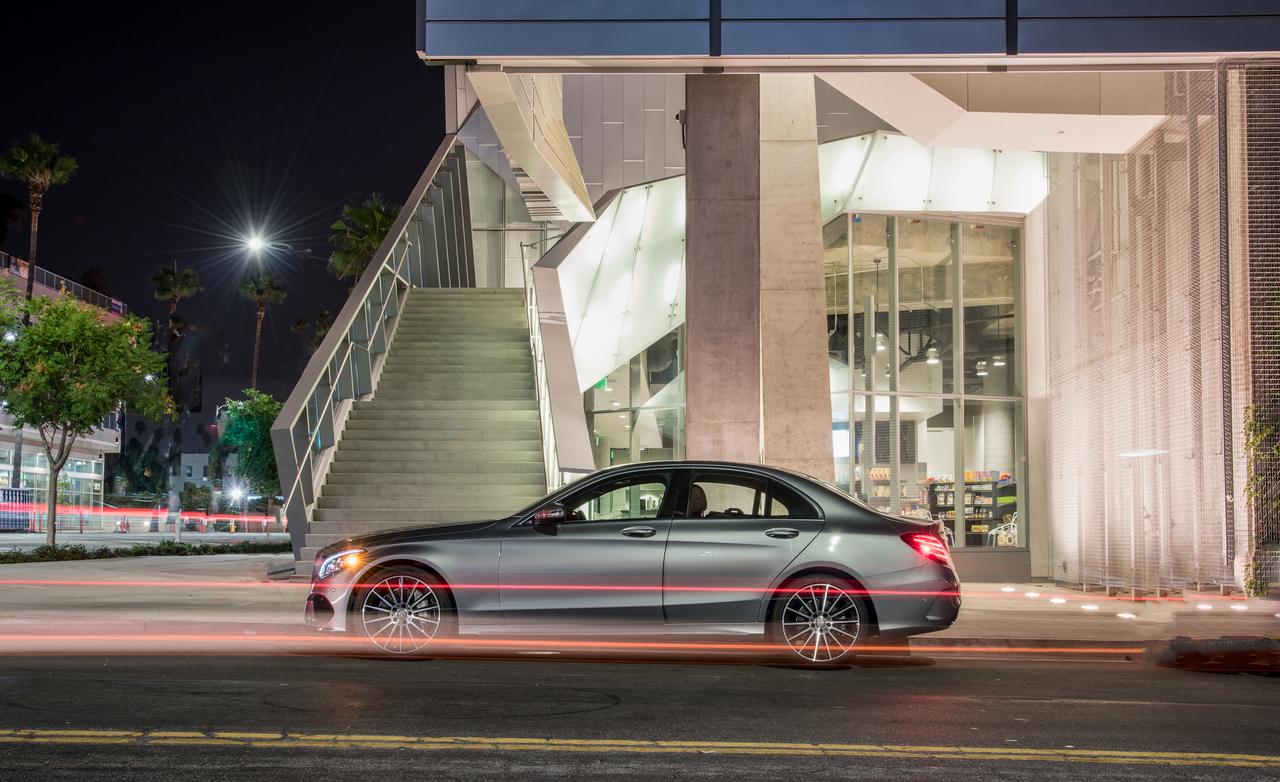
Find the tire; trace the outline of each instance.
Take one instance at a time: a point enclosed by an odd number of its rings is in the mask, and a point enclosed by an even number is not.
[[[865,597],[855,585],[842,578],[820,574],[798,578],[786,583],[779,591],[770,608],[768,623],[769,639],[786,662],[807,667],[830,667],[849,663],[857,647],[865,643],[872,633],[869,609]]]
[[[456,609],[450,592],[444,583],[426,570],[405,566],[400,566],[375,571],[367,576],[357,589],[352,605],[352,625],[354,630],[370,642],[376,654],[394,657],[423,656],[438,641],[454,637],[456,630]]]

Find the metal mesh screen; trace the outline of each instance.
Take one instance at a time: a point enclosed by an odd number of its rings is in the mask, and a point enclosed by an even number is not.
[[[1050,475],[1048,497],[1055,577],[1069,581],[1138,590],[1175,589],[1232,578],[1226,548],[1231,520],[1226,499],[1222,301],[1217,80],[1214,71],[1166,73],[1166,119],[1127,155],[1052,154],[1049,161],[1050,192],[1046,202],[1049,407],[1047,454]]]
[[[1233,430],[1241,434],[1234,453],[1236,494],[1239,509],[1234,550],[1241,562],[1255,562],[1264,582],[1280,582],[1280,459],[1273,455],[1280,442],[1280,432],[1260,439],[1251,453],[1245,445],[1246,410],[1253,409],[1259,421],[1280,430],[1280,61],[1255,60],[1223,64],[1219,81],[1226,99],[1223,123],[1229,168],[1228,209],[1230,217],[1230,316],[1233,364],[1232,404]],[[1255,492],[1248,492],[1245,485],[1251,475],[1256,476]]]

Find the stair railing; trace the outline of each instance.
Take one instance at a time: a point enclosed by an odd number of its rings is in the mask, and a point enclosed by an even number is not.
[[[320,345],[311,358],[270,431],[281,485],[282,502],[295,558],[299,557],[312,517],[316,499],[355,400],[369,397],[375,390],[408,293],[411,287],[473,287],[474,283],[465,165],[455,133],[446,136]]]

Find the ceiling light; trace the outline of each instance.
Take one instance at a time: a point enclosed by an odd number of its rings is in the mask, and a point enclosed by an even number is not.
[[[1001,367],[1006,366],[1006,359],[1002,356],[994,356],[992,361],[993,365],[997,367]]]
[[[976,365],[976,375],[980,377],[984,377],[989,375],[987,368],[987,361],[978,361]]]
[[[941,363],[938,347],[929,347],[926,352],[927,357],[925,362],[930,365],[937,365]]]
[[[611,406],[615,407],[619,407],[621,406],[621,402],[616,400],[614,400],[610,402]]]
[[[884,352],[887,348],[887,340],[883,334],[877,334],[875,338],[876,348],[876,352]]]

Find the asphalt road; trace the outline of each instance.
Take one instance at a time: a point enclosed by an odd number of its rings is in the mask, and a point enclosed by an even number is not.
[[[773,779],[1127,779],[1280,780],[1276,719],[1280,711],[1280,677],[1191,673],[1120,660],[1048,659],[1040,655],[913,657],[870,660],[846,670],[812,671],[752,665],[558,661],[553,659],[412,661],[266,655],[253,657],[9,657],[0,659],[0,779],[269,779],[273,780],[358,779],[702,778]]]

